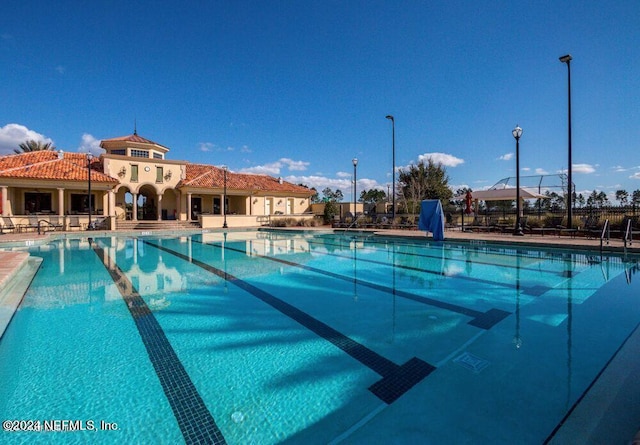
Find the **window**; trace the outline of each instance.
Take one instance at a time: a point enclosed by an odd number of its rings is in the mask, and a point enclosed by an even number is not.
[[[153,153],[153,158],[156,159],[164,159],[162,154],[154,152]]]
[[[148,158],[149,158],[149,152],[148,150],[144,150],[132,149],[131,152],[131,157]]]
[[[163,167],[156,167],[156,183],[162,183],[163,181]]]
[[[131,182],[138,182],[138,165],[131,165]]]
[[[25,213],[49,212],[52,210],[51,203],[51,193],[25,192]]]
[[[111,154],[118,155],[126,155],[126,149],[113,149],[115,150],[111,150]]]
[[[70,194],[71,202],[71,212],[77,212],[84,213],[89,211],[88,203],[88,199],[87,194]],[[91,206],[93,212],[96,208],[95,205],[95,195],[91,194]]]

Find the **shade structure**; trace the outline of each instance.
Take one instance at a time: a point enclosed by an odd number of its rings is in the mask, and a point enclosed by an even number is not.
[[[516,200],[516,188],[505,188],[503,189],[475,191],[471,192],[472,198],[474,200],[490,201],[509,200]],[[531,199],[546,198],[546,196],[526,188],[520,187],[520,199]]]

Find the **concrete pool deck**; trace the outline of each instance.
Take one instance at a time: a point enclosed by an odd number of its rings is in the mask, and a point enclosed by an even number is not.
[[[640,347],[640,329],[636,329],[629,337],[585,394],[573,408],[567,417],[549,439],[547,443],[579,443],[583,444],[616,443],[627,444],[633,442],[635,433],[640,436],[640,378],[640,362],[637,358]],[[24,251],[0,251],[0,331],[1,337],[39,265]],[[557,248],[574,249],[597,253],[601,253],[601,240],[569,236],[539,235],[514,236],[509,233],[479,232],[464,232],[457,230],[447,230],[444,237],[449,241],[478,244],[517,245],[537,246],[543,248]],[[49,238],[69,237],[106,236],[129,234],[132,232],[80,232],[76,231],[38,235],[34,233],[4,234],[0,236],[0,249],[14,247],[25,247],[47,242]],[[377,230],[348,230],[354,233],[364,232],[380,236],[389,236],[416,239],[432,240],[424,231],[408,230]],[[602,246],[602,253],[640,255],[640,240],[625,247],[621,239],[612,239]],[[327,227],[313,228],[289,228],[293,231],[312,230],[341,232]],[[193,230],[188,233],[199,233],[203,230]],[[138,231],[133,234],[144,235]]]

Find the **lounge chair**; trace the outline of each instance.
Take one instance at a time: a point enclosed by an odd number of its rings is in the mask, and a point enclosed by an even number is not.
[[[18,232],[20,227],[15,225],[11,217],[2,217],[2,224],[0,227],[0,233],[5,233],[5,231],[7,232],[14,233]]]
[[[51,227],[52,227],[54,231],[57,230],[63,230],[64,227],[60,220],[58,216],[51,216],[48,221],[50,226]]]
[[[99,217],[91,221],[91,222],[88,227],[89,230],[99,230],[106,229],[106,217]]]
[[[76,216],[70,216],[69,219],[68,229],[70,230],[74,228],[78,228],[80,231],[83,228],[79,221],[79,218]]]
[[[552,217],[547,219],[543,227],[532,228],[532,232],[539,232],[543,237],[546,232],[553,233],[559,235],[561,230],[567,228],[561,224],[564,217]]]
[[[39,228],[39,224],[38,217],[34,215],[30,215],[32,216],[28,216],[28,222],[26,225],[22,225],[22,228],[27,229],[32,229],[36,232]]]
[[[598,226],[599,218],[595,216],[588,216],[584,221],[584,227],[580,228],[579,232],[583,232],[588,239],[598,238],[603,230]]]

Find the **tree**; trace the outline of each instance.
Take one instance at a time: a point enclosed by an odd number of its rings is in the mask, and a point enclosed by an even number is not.
[[[592,191],[592,192],[587,200],[587,205],[597,207],[601,207],[605,205],[609,204],[609,201],[606,195],[607,194],[603,192],[599,192],[596,190]]]
[[[621,204],[622,205],[626,205],[628,201],[629,195],[627,191],[625,190],[617,190],[615,193],[615,197]]]
[[[28,140],[18,145],[20,149],[14,149],[14,152],[18,154],[23,153],[38,151],[55,151],[56,147],[50,142],[45,143],[41,141],[32,140]]]
[[[640,204],[640,189],[636,190],[632,193],[632,203],[636,204]]]
[[[399,174],[399,181],[401,185],[400,192],[401,198],[403,199],[406,210],[412,213],[416,213],[416,209],[419,209],[421,201],[425,199],[440,199],[445,205],[453,195],[448,183],[449,179],[444,166],[440,163],[436,163],[429,157],[426,164],[423,160],[416,165],[410,165],[408,170],[400,169]]]
[[[340,202],[342,201],[344,197],[342,192],[338,189],[337,188],[335,192],[331,190],[332,189],[328,187],[323,190],[323,197],[322,201],[325,202]]]
[[[370,190],[363,190],[360,195],[359,200],[365,204],[376,204],[385,200],[386,198],[386,194],[384,191],[376,189],[372,189]]]

